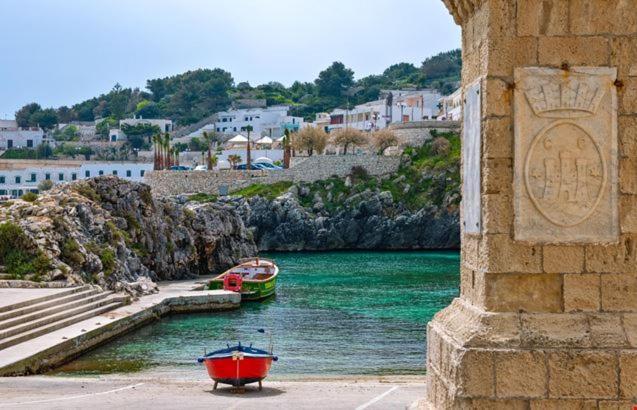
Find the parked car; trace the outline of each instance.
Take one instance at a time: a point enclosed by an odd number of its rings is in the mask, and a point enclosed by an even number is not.
[[[283,169],[282,167],[272,164],[264,162],[259,162],[254,165],[259,165],[263,167],[264,169],[275,170],[279,170]]]
[[[268,168],[263,167],[262,164],[258,164],[252,163],[250,169],[253,170],[264,170]],[[237,170],[247,170],[247,164],[241,164],[236,167]]]
[[[175,166],[171,166],[169,169],[173,171],[187,171],[192,170],[192,168],[187,166],[179,165],[173,165]]]
[[[194,169],[194,171],[207,171],[208,169],[207,165],[197,165]]]

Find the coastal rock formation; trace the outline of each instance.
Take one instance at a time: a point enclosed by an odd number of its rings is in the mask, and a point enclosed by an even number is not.
[[[110,289],[123,289],[135,294],[155,291],[151,281],[190,278],[200,274],[216,273],[230,267],[243,257],[253,256],[256,252],[255,245],[237,214],[231,209],[218,204],[180,203],[173,198],[152,198],[148,185],[128,182],[117,177],[105,176],[65,185],[42,194],[31,201],[17,200],[6,203],[0,208],[0,220],[19,227],[26,237],[26,249],[30,248],[49,261],[50,268],[35,280],[64,281],[68,283],[95,283]]]
[[[287,193],[272,200],[259,196],[248,198],[232,198],[224,200],[235,207],[246,225],[251,230],[259,250],[266,251],[278,250],[285,251],[347,249],[454,249],[459,247],[460,234],[459,214],[456,206],[441,207],[429,206],[413,211],[409,210],[404,203],[394,200],[390,192],[369,189],[345,199],[342,206],[333,208],[328,205],[317,195],[312,199],[310,206],[302,206],[302,196],[310,194],[307,188],[294,186]]]

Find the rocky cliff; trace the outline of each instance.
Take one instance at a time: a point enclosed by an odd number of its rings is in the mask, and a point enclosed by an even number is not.
[[[130,284],[145,278],[152,280],[170,280],[187,278],[202,274],[219,272],[235,264],[239,258],[255,255],[256,247],[240,218],[232,209],[218,204],[182,203],[170,198],[153,198],[147,185],[129,182],[113,177],[99,177],[56,188],[35,198],[7,202],[0,207],[0,219],[5,232],[16,231],[12,236],[19,235],[23,238],[11,247],[0,248],[0,259],[4,258],[5,269],[16,276],[45,281],[61,280],[70,283],[96,283],[111,289],[128,288]],[[25,269],[20,264],[30,264],[25,255],[37,256],[40,268]]]

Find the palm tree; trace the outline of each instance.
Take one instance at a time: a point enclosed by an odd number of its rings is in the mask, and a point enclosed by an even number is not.
[[[247,163],[246,169],[249,170],[251,169],[251,156],[250,137],[250,133],[253,129],[254,128],[250,125],[249,124],[246,128],[247,134],[247,146],[246,161],[246,165]]]
[[[152,136],[152,140],[154,151],[154,170],[159,170],[159,154],[158,149],[159,137],[158,135],[154,135]]]
[[[241,158],[239,155],[233,154],[234,155],[229,155],[228,158],[227,158],[231,165],[233,169],[235,169],[237,165],[237,164],[241,162]]]
[[[207,132],[203,132],[203,136],[206,142],[207,150],[207,167],[210,172],[212,169],[216,164],[216,162],[213,166],[212,159],[212,155],[211,148],[212,142],[216,140],[216,136],[213,132],[209,133]]]
[[[163,144],[164,143],[165,160],[165,164],[164,165],[166,169],[170,168],[171,164],[171,160],[170,155],[171,157],[170,150],[170,136],[167,132],[166,134],[165,132]]]
[[[283,160],[284,168],[288,169],[290,165],[291,155],[291,148],[290,133],[289,129],[286,128],[284,132],[285,135],[283,141],[284,155]]]

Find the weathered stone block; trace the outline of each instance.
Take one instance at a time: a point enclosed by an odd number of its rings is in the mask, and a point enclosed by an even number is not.
[[[487,194],[499,194],[512,195],[513,170],[511,159],[502,158],[498,159],[488,159],[484,160],[485,165],[483,168],[483,177],[482,181],[483,185],[483,192]]]
[[[585,348],[591,346],[588,321],[584,314],[561,314],[538,313],[534,314],[521,314],[521,329],[522,345],[525,347],[536,348]]]
[[[528,406],[527,401],[522,399],[498,399],[478,398],[476,399],[471,399],[459,400],[455,408],[466,410],[486,410],[484,409],[493,410],[527,410]]]
[[[616,112],[614,108],[615,88],[612,84],[616,77],[616,70],[609,68],[572,68],[568,71],[543,68],[516,68],[515,117],[515,175],[514,179],[515,239],[523,241],[553,243],[594,242],[616,242],[619,232],[617,205],[617,158],[616,141],[617,135]]]
[[[514,67],[530,66],[537,65],[538,45],[538,39],[534,37],[522,37],[518,38],[502,37],[503,38],[492,39],[488,44],[488,70],[489,74],[494,76],[511,77],[513,76]]]
[[[616,399],[618,390],[617,369],[617,356],[611,353],[596,351],[563,351],[548,353],[549,379],[549,398],[583,398]]]
[[[619,127],[619,139],[620,155],[623,157],[633,157],[637,156],[637,117],[629,116],[620,116],[618,121]],[[637,55],[636,57],[636,65],[637,63]]]
[[[629,345],[633,348],[637,348],[637,313],[627,313],[623,315],[623,322],[624,328],[628,341]]]
[[[467,350],[459,354],[459,362],[455,364],[458,366],[458,397],[487,396],[493,396],[495,387],[493,382],[494,378],[494,373],[493,352],[478,350]]]
[[[610,401],[599,401],[599,410],[629,410],[633,408],[633,403],[630,401],[617,401],[614,400]]]
[[[511,351],[509,352],[495,352],[495,359],[496,385],[496,396],[502,398],[527,397],[532,398],[546,396],[547,377],[548,375],[545,360],[545,356],[543,352],[537,351]]]
[[[517,2],[517,28],[519,36],[545,36],[562,35],[567,34],[568,26],[568,0],[556,0],[552,1],[536,0],[526,0]]]
[[[601,275],[601,308],[605,311],[637,311],[637,275],[626,273],[607,273]]]
[[[595,37],[562,36],[558,37],[539,37],[539,64],[543,66],[547,65],[550,66],[559,67],[565,63],[571,66],[608,66],[610,59],[610,50],[608,38],[600,37]]]
[[[542,272],[542,248],[539,246],[534,246],[514,241],[506,234],[488,234],[483,236],[480,246],[479,258],[482,260],[478,265],[485,267],[488,272],[493,273],[499,272],[532,273],[537,273]]]
[[[610,34],[634,34],[637,30],[637,10],[634,4],[629,1],[621,0],[589,0],[585,1],[570,1],[570,29],[571,33],[585,35]]]
[[[584,265],[584,248],[580,246],[547,245],[543,247],[543,263],[544,271],[548,273],[577,273],[582,272]]]
[[[487,118],[484,122],[483,157],[490,159],[497,158],[512,159],[513,153],[513,131],[511,119],[508,117],[503,117],[501,118]]]
[[[545,399],[543,400],[532,400],[530,403],[530,410],[598,410],[596,400],[584,400],[562,399]]]
[[[621,397],[634,400],[637,399],[637,351],[631,350],[633,351],[622,351],[620,354],[620,389]]]
[[[598,311],[600,307],[600,274],[566,274],[563,277],[564,306],[565,312],[590,311]]]
[[[586,247],[586,270],[589,272],[636,272],[637,267],[636,263],[637,257],[637,252],[635,239],[629,233],[621,236],[619,243],[610,245],[590,245]]]
[[[620,226],[622,234],[633,233],[637,233],[637,195],[620,195],[620,212],[619,210],[620,217]]]
[[[511,116],[512,112],[513,92],[508,83],[501,79],[490,79],[485,79],[483,90],[484,97],[483,104],[484,109],[483,112],[485,116],[496,116],[498,117]]]
[[[614,66],[618,68],[618,75],[620,79],[623,79],[629,77],[633,68],[637,66],[637,38],[631,37],[623,37],[615,37],[611,39],[611,66]]]
[[[622,158],[619,160],[620,166],[619,172],[620,188],[621,193],[626,194],[637,194],[637,159],[628,157],[629,158]]]
[[[605,313],[598,313],[596,314],[587,314],[590,328],[591,339],[593,347],[604,348],[624,348],[629,346],[620,315]]]
[[[515,312],[519,311],[532,312],[561,312],[562,282],[559,274],[520,274],[506,273],[504,274],[488,274],[486,282],[486,308],[491,311],[506,312]]]
[[[637,77],[626,77],[622,80],[623,86],[618,89],[619,113],[624,115],[628,115],[637,113]]]
[[[499,194],[487,194],[482,196],[483,202],[482,211],[483,209],[483,234],[510,234],[512,228],[513,218],[513,212],[512,197]]]

